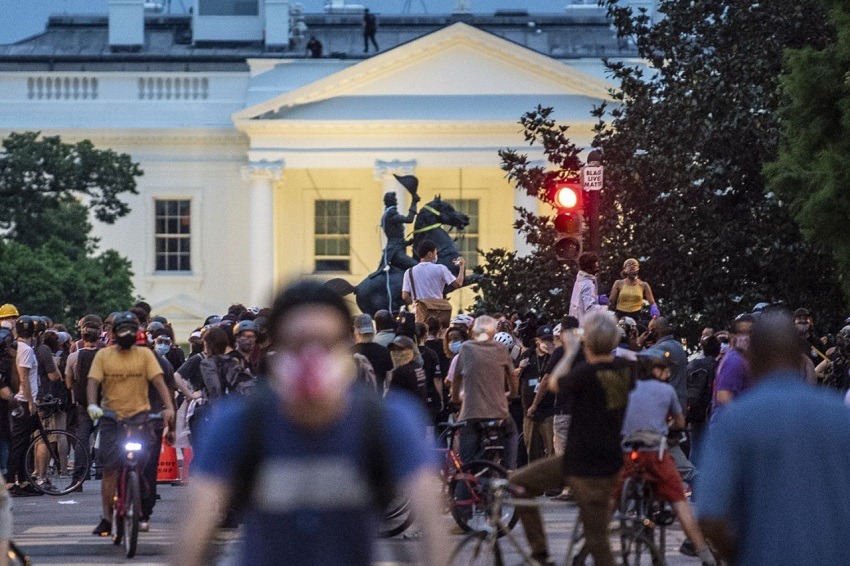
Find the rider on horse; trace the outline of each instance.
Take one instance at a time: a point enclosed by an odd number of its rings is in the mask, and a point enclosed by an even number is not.
[[[395,192],[385,192],[384,198],[385,210],[381,220],[381,225],[387,238],[387,244],[382,259],[381,268],[387,265],[393,266],[403,271],[417,265],[418,261],[407,255],[406,249],[409,244],[404,237],[404,224],[413,223],[417,212],[417,204],[421,199],[417,193],[418,181],[414,176],[402,176],[394,175],[399,182],[409,191],[413,199],[407,216],[402,216],[397,209],[398,204]]]

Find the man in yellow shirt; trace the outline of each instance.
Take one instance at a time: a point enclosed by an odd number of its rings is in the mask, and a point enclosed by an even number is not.
[[[172,431],[175,415],[171,396],[164,382],[161,367],[150,349],[135,346],[140,321],[131,312],[122,312],[115,316],[112,329],[115,345],[98,351],[93,361],[89,374],[87,394],[89,404],[87,410],[92,420],[100,419],[100,441],[99,456],[103,466],[102,499],[103,518],[92,533],[99,536],[110,536],[114,496],[123,455],[121,451],[123,428],[121,422],[138,415],[146,415],[150,410],[148,383],[152,382],[164,404],[163,418]],[[102,408],[97,404],[99,386],[102,394]],[[102,418],[106,410],[110,418]],[[149,442],[158,442],[158,439],[151,438]]]

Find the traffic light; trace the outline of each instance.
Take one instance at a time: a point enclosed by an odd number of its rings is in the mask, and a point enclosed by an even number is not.
[[[551,199],[557,210],[554,223],[557,234],[554,246],[557,258],[562,261],[573,261],[577,260],[582,250],[582,193],[581,184],[577,181],[557,182],[553,187]]]

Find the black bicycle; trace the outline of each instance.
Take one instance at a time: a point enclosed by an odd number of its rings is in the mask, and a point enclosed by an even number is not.
[[[73,472],[75,467],[87,471],[90,465],[90,461],[88,445],[68,431],[57,429],[45,429],[42,418],[46,418],[61,410],[63,404],[61,400],[48,397],[38,403],[35,418],[37,429],[26,453],[25,462],[25,470],[35,488],[48,495],[61,496],[72,492],[85,482],[85,473],[80,477],[76,477]],[[19,407],[13,410],[12,415],[16,416],[15,412],[24,410]],[[84,462],[75,462],[74,458],[84,458]]]
[[[112,539],[115,545],[124,544],[126,558],[132,558],[136,553],[141,513],[142,479],[143,466],[151,443],[156,441],[152,432],[153,421],[163,420],[161,414],[140,414],[120,421],[112,411],[107,411],[102,418],[114,420],[120,424],[124,434],[120,438],[120,447],[124,457],[121,465],[116,492],[113,500]]]

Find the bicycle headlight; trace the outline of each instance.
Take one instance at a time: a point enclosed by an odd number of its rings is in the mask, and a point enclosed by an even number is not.
[[[126,451],[130,452],[135,451],[139,451],[143,448],[142,447],[141,443],[135,442],[127,442],[124,447]]]

